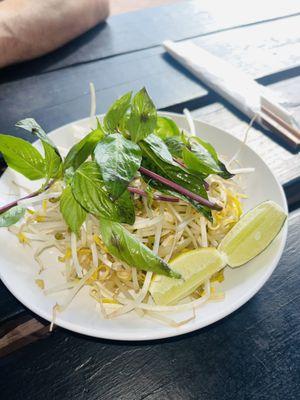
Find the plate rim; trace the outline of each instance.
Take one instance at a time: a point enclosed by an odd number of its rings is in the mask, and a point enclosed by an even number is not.
[[[156,330],[148,334],[136,336],[131,334],[118,333],[121,331],[110,331],[110,334],[104,333],[108,330],[103,331],[99,329],[86,328],[81,325],[67,321],[58,316],[55,320],[55,325],[77,333],[100,339],[122,341],[130,342],[135,341],[140,341],[159,340],[179,336],[202,329],[228,316],[244,305],[247,302],[263,287],[275,270],[283,253],[284,248],[286,244],[288,229],[288,223],[286,222],[283,228],[281,242],[280,242],[278,254],[272,262],[272,266],[268,269],[262,279],[255,285],[244,295],[231,304],[230,310],[220,311],[207,318],[204,322],[196,323],[190,325],[174,328],[173,332],[167,332]],[[5,278],[0,267],[0,277],[3,283],[15,298],[31,311],[50,322],[52,318],[49,317],[49,313],[35,305],[30,303],[26,299],[19,295]],[[265,168],[270,172],[278,187],[284,206],[284,210],[288,213],[288,209],[287,200],[283,189],[278,179],[259,154],[254,151],[247,143],[246,145],[248,150],[261,160]],[[236,137],[228,131],[211,124],[205,122],[200,119],[194,118],[192,119],[199,122],[204,126],[224,132],[232,137],[230,138],[239,143],[243,143],[240,139]],[[92,118],[86,117],[63,125],[49,132],[51,134],[57,131]],[[171,112],[158,112],[159,115],[180,118],[184,118],[183,114]],[[7,168],[0,179],[11,169]],[[97,117],[102,118],[104,114],[98,114]],[[38,143],[37,139],[34,143]]]

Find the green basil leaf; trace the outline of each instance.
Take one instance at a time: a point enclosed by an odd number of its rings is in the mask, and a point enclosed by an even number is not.
[[[169,151],[172,155],[173,157],[182,159],[182,153],[183,149],[185,146],[181,139],[177,137],[170,137],[165,140],[166,147],[167,146]]]
[[[105,130],[109,133],[113,133],[117,131],[121,122],[123,118],[130,106],[131,96],[132,96],[132,92],[128,92],[116,101],[113,104],[109,109],[105,116],[103,121]]]
[[[67,186],[64,190],[61,196],[60,201],[60,210],[62,214],[64,219],[72,232],[78,233],[81,226],[85,220],[87,213],[82,207],[76,200],[73,194],[70,186]]]
[[[226,179],[231,178],[233,175],[229,173],[224,164],[219,160],[216,152],[212,145],[202,140],[198,137],[191,137],[189,140],[189,150],[187,147],[183,149],[182,153],[183,157],[183,161],[189,170],[195,173],[201,173],[205,175],[213,174],[217,174]]]
[[[24,216],[25,212],[25,208],[21,206],[15,206],[0,214],[0,227],[7,227],[12,225],[16,223]]]
[[[63,175],[64,180],[67,185],[72,183],[73,177],[75,173],[75,171],[73,167],[71,167],[67,168],[64,172],[64,177]]]
[[[31,132],[37,136],[41,141],[44,149],[45,155],[45,162],[46,174],[48,179],[58,177],[61,173],[61,167],[62,159],[57,148],[38,123],[32,118],[28,118],[20,121],[16,124],[16,126]]]
[[[15,170],[31,180],[35,180],[40,179],[45,177],[45,163],[43,158],[36,148],[26,141],[22,139],[12,136],[8,135],[0,134],[0,152],[2,152],[5,160],[9,167]]]
[[[73,178],[72,186],[72,190],[76,200],[81,204],[81,206],[89,212],[97,216],[112,219],[110,220],[132,224],[135,218],[133,199],[128,192],[124,192],[122,196],[116,201],[111,200],[108,193],[100,171],[98,165],[94,162],[84,162],[76,171]]]
[[[161,139],[166,140],[167,138],[180,137],[181,133],[178,127],[175,122],[171,119],[166,117],[158,116],[157,119],[157,124],[155,130],[155,134],[161,138]]]
[[[165,161],[175,165],[177,165],[168,149],[167,145],[158,137],[154,134],[150,134],[148,137],[143,140],[140,144],[141,148],[142,147],[144,142],[145,143],[151,152],[156,154],[156,156],[160,158],[163,161]]]
[[[131,139],[135,142],[138,142],[146,137],[153,132],[156,126],[157,118],[157,114],[156,109],[145,88],[143,88],[134,96],[131,107],[131,112],[128,119],[127,124],[127,128],[131,135]]]
[[[14,125],[30,132],[34,134],[42,141],[46,142],[53,147],[56,148],[55,144],[52,141],[47,135],[40,125],[39,125],[35,119],[31,118],[28,118],[21,120]]]
[[[73,146],[68,153],[65,159],[64,164],[64,171],[71,167],[75,170],[92,154],[98,142],[104,138],[105,134],[99,121],[97,119],[97,129],[93,130],[86,136],[80,141]]]
[[[118,199],[126,189],[129,183],[134,177],[137,171],[140,166],[142,157],[140,147],[135,143],[126,139],[120,134],[117,133],[106,136],[102,141],[98,143],[94,151],[95,160],[99,166],[107,189],[113,199]]]
[[[126,230],[123,226],[118,223],[101,218],[100,221],[100,232],[104,243],[110,253],[120,260],[132,267],[134,267],[140,270],[151,271],[163,275],[176,278],[180,278],[180,275],[171,270],[166,262],[156,255],[147,247],[134,236]]]
[[[130,225],[134,224],[135,220],[135,208],[134,204],[133,197],[129,191],[125,191],[116,201],[115,203],[118,209],[118,216],[117,221],[119,222],[126,223]]]
[[[176,183],[192,192],[201,196],[206,199],[208,198],[203,182],[203,178],[200,173],[197,176],[191,173],[185,168],[184,168],[174,161],[165,144],[161,139],[157,137],[152,141],[152,135],[139,143],[142,150],[143,157],[142,162],[142,166]],[[211,210],[210,209],[199,204],[196,209],[204,214],[205,216],[210,218],[211,214]],[[148,177],[143,175],[144,180],[153,186],[159,186]],[[196,202],[184,196],[185,200],[189,202],[194,206]],[[168,190],[165,186],[160,184],[159,187],[164,187]]]
[[[46,174],[48,179],[52,178],[56,178],[60,176],[62,172],[62,159],[60,155],[56,150],[56,149],[49,144],[49,143],[42,141],[43,146],[45,154]]]

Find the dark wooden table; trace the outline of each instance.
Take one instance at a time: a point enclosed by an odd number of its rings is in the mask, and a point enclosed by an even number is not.
[[[299,229],[300,213],[297,209],[300,201],[300,165],[299,154],[293,154],[267,132],[255,127],[250,135],[249,143],[263,158],[273,170],[285,189],[290,207],[288,243],[278,268],[260,292],[244,306],[227,318],[200,331],[174,339],[150,343],[124,343],[92,339],[60,329],[49,335],[47,324],[26,309],[0,283],[0,392],[3,399],[141,399],[276,399],[300,399],[300,333],[299,292],[300,282],[298,249],[300,245]],[[61,49],[40,59],[0,71],[0,131],[21,136],[22,132],[16,130],[13,125],[21,118],[31,116],[37,119],[48,131],[66,123],[86,116],[89,111],[88,82],[94,81],[98,100],[98,113],[103,112],[114,99],[126,91],[146,86],[159,108],[180,112],[187,106],[195,116],[228,130],[238,137],[242,136],[248,122],[246,118],[189,74],[164,53],[160,43],[165,39],[181,40],[192,38],[195,42],[251,74],[260,82],[285,95],[289,107],[300,121],[300,8],[296,1],[273,2],[271,9],[255,1],[245,3],[232,0],[226,1],[226,7],[233,12],[225,14],[219,10],[216,0],[187,2],[117,16]]]

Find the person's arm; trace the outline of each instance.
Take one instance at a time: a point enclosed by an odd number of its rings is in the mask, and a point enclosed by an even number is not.
[[[0,3],[0,68],[15,63],[34,58],[53,50],[61,46],[67,42],[91,28],[108,17],[109,11],[109,0],[5,0]]]

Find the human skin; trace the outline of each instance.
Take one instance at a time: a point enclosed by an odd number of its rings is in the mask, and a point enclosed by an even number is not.
[[[59,47],[93,27],[100,22],[106,19],[109,13],[109,0],[6,0],[0,1],[0,67],[4,67],[8,65],[35,58],[51,51]]]

